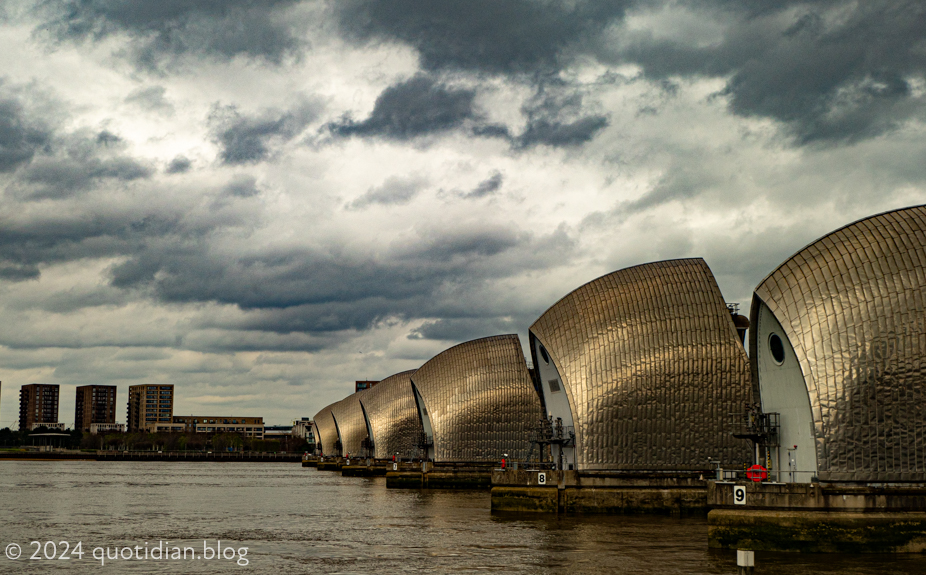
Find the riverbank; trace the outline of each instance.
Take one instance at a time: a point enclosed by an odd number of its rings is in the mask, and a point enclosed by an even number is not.
[[[250,452],[200,452],[104,451],[91,452],[59,451],[14,451],[0,451],[0,461],[147,461],[214,462],[302,462],[302,454],[294,453]]]

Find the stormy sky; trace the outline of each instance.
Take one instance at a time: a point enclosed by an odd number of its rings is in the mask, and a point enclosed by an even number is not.
[[[711,265],[726,299],[747,306],[754,286],[786,257],[821,235],[868,214],[926,202],[926,6],[920,0],[819,1],[721,0],[470,0],[463,2],[421,0],[10,0],[0,6],[0,427],[16,425],[19,385],[36,382],[62,384],[60,421],[73,422],[74,386],[94,383],[119,385],[117,419],[123,422],[129,384],[176,383],[176,414],[261,415],[271,424],[309,415],[351,392],[354,379],[377,379],[418,366],[444,348],[475,337],[525,331],[541,312],[580,284],[622,267],[661,259],[701,256]]]

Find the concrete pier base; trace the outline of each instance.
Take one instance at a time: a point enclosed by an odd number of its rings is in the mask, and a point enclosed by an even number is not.
[[[707,514],[706,482],[696,478],[622,475],[614,474],[583,474],[573,471],[498,470],[492,473],[491,503],[493,511],[522,512],[600,514],[657,514],[679,516]]]
[[[404,463],[397,466],[394,471],[391,466],[387,466],[386,478],[388,488],[437,489],[488,489],[491,484],[491,465],[463,464]]]
[[[810,484],[742,483],[710,482],[708,500],[712,508],[708,515],[708,543],[711,548],[748,549],[766,551],[833,553],[920,553],[926,550],[926,486],[895,484],[862,485],[852,484]],[[745,490],[744,504],[737,505],[733,499],[734,487]]]
[[[382,476],[386,475],[387,469],[385,464],[380,465],[372,464],[368,465],[364,464],[360,465],[352,463],[353,464],[342,466],[341,471],[342,475],[348,477],[363,477]]]
[[[331,459],[333,460],[319,460],[316,465],[317,469],[320,471],[340,471],[344,464],[343,460]]]

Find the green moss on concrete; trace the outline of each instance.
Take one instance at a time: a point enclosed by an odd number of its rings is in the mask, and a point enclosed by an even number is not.
[[[483,473],[477,472],[441,472],[433,471],[426,474],[425,479],[425,486],[434,489],[487,489],[491,487],[491,474],[488,472]]]
[[[596,488],[566,488],[565,493],[565,511],[571,513],[594,514],[622,514],[626,515],[647,514],[680,516],[703,515],[707,512],[706,491],[702,489],[646,489]]]
[[[491,507],[492,511],[515,512],[531,512],[556,513],[558,505],[558,494],[556,488],[496,486],[491,489]]]
[[[415,489],[423,487],[422,472],[390,471],[386,472],[386,480],[387,488],[413,488]]]
[[[708,536],[710,548],[744,549],[796,552],[873,553],[910,553],[926,551],[926,513],[857,513],[814,511],[768,511],[748,510],[712,510],[708,516],[709,527]]]

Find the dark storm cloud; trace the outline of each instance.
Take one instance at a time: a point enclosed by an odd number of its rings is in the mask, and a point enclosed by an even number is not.
[[[504,179],[503,175],[500,172],[496,171],[488,178],[479,183],[474,189],[461,195],[464,199],[476,199],[485,197],[496,193],[502,186]]]
[[[538,84],[535,95],[522,107],[522,112],[528,119],[525,129],[514,141],[515,147],[526,148],[538,145],[545,145],[555,147],[565,147],[578,146],[591,140],[599,131],[608,126],[609,122],[605,116],[598,114],[587,114],[584,104],[584,96],[578,89],[564,82],[556,80]]]
[[[35,199],[43,198],[52,199],[69,197],[103,181],[127,182],[147,178],[153,174],[153,168],[145,162],[104,149],[110,144],[115,143],[106,136],[102,141],[98,138],[96,142],[81,141],[73,137],[60,153],[35,158],[23,171],[18,187],[22,196]]]
[[[454,69],[500,73],[544,73],[554,71],[562,64],[564,53],[598,34],[615,19],[620,17],[631,2],[623,0],[579,0],[572,2],[537,0],[513,0],[502,2],[491,0],[471,0],[464,2],[417,0],[346,0],[333,3],[341,29],[348,36],[360,41],[399,41],[415,47],[420,54],[423,67],[430,70]]]
[[[223,163],[230,165],[239,165],[260,162],[271,157],[273,144],[288,142],[298,135],[318,114],[319,104],[307,101],[289,111],[267,110],[258,115],[250,117],[243,115],[233,106],[214,107],[209,119],[215,140],[221,147],[220,157]]]
[[[677,40],[657,40],[644,32],[624,39],[628,45],[615,57],[643,65],[646,76],[658,79],[676,75],[729,76],[725,94],[729,97],[731,110],[739,115],[772,117],[785,123],[802,144],[816,141],[847,142],[873,137],[894,129],[906,120],[922,115],[926,107],[923,96],[912,89],[911,82],[921,82],[926,74],[926,5],[918,1],[878,0],[854,3],[829,1],[768,3],[761,9],[735,3],[717,4],[695,1],[688,3],[703,16],[727,23],[723,34],[708,46],[689,46]]]
[[[514,137],[506,126],[486,122],[475,106],[476,92],[471,89],[450,87],[429,76],[420,74],[410,79],[386,88],[377,98],[372,112],[368,118],[359,122],[347,117],[326,126],[330,133],[338,137],[359,136],[381,137],[401,141],[460,129],[478,137],[498,138],[506,140],[517,148],[528,148],[539,145],[558,147],[578,146],[591,140],[597,132],[608,125],[608,119],[600,115],[583,115],[581,95],[572,94],[567,98],[557,95],[549,95],[543,87],[538,89],[538,95],[522,111],[529,117],[524,133]]]
[[[52,139],[52,129],[42,120],[31,115],[26,112],[18,94],[10,92],[0,78],[0,173],[9,172],[30,161],[36,153],[49,147]]]
[[[277,332],[325,332],[366,329],[386,318],[442,317],[445,312],[460,313],[460,306],[474,311],[487,304],[477,297],[486,284],[528,268],[543,268],[548,260],[536,257],[537,252],[564,258],[575,246],[559,231],[548,236],[537,236],[491,227],[481,229],[426,232],[410,245],[398,246],[378,256],[349,254],[338,248],[311,248],[283,251],[265,251],[247,256],[215,252],[208,242],[185,240],[176,235],[168,241],[152,241],[110,271],[113,286],[154,294],[160,301],[176,303],[211,302],[234,305],[248,312],[247,320],[235,321],[235,329]]]
[[[457,70],[519,76],[539,83],[554,77],[579,55],[595,56],[605,64],[631,63],[642,66],[645,77],[657,81],[677,76],[728,78],[724,94],[729,97],[730,110],[739,115],[770,117],[782,122],[801,144],[816,142],[851,142],[883,134],[924,113],[926,100],[920,87],[926,75],[926,5],[918,0],[878,0],[850,3],[835,0],[762,2],[684,1],[547,2],[542,0],[439,2],[420,0],[353,0],[334,4],[342,33],[358,42],[397,41],[417,49],[424,69],[434,72]],[[537,144],[574,145],[590,140],[608,121],[602,114],[585,114],[567,121],[538,117],[514,142],[522,148]],[[693,28],[701,27],[699,42],[677,33],[656,34],[649,28],[623,29],[624,17],[649,12],[657,23],[665,14],[680,10]],[[509,137],[502,127],[495,126],[493,136]],[[474,132],[482,136],[489,127],[476,125]]]
[[[371,188],[364,194],[345,206],[348,210],[359,210],[375,204],[384,205],[402,205],[407,204],[427,185],[427,181],[417,175],[407,177],[390,177],[380,186]]]
[[[529,122],[526,129],[517,139],[517,144],[521,147],[529,147],[537,145],[546,145],[558,147],[578,146],[591,140],[599,131],[607,126],[609,122],[606,117],[598,115],[592,115],[570,122],[562,122],[539,119]]]
[[[340,136],[378,136],[398,140],[408,140],[419,136],[442,132],[461,127],[466,121],[475,119],[474,105],[475,91],[468,89],[449,87],[426,75],[418,75],[387,88],[377,97],[372,114],[360,123],[348,118],[327,125],[331,133]]]
[[[281,63],[285,58],[298,55],[304,44],[286,9],[298,4],[298,0],[200,0],[195,2],[184,0],[47,0],[39,3],[38,13],[43,20],[37,31],[49,35],[56,41],[100,40],[123,33],[131,39],[129,53],[134,62],[142,68],[157,69],[166,61],[188,53],[203,54],[222,59],[228,59],[241,55],[274,63]]]
[[[192,166],[192,162],[186,157],[182,155],[178,155],[169,162],[166,171],[169,174],[179,174],[188,172]]]

